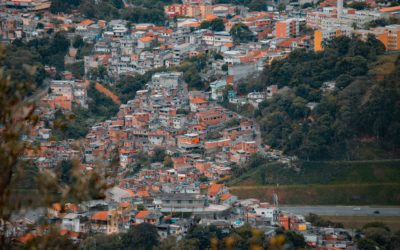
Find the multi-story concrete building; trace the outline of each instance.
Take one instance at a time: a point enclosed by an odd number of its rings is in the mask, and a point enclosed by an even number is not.
[[[283,38],[294,37],[298,35],[299,33],[299,20],[297,19],[291,18],[289,19],[278,21],[275,23],[275,37],[278,38]]]
[[[368,35],[371,34],[373,35],[379,40],[383,43],[387,51],[393,51],[400,50],[400,25],[387,25],[389,26],[372,28],[369,30],[358,30],[354,31],[355,34],[360,35],[363,40],[367,39]]]
[[[369,30],[358,30],[360,29],[353,30],[352,28],[346,27],[332,29],[318,30],[314,32],[314,50],[319,51],[323,50],[323,41],[331,39],[335,37],[344,36],[359,35],[363,40],[367,39],[368,35],[374,35],[377,39],[381,41],[385,47],[387,51],[393,51],[400,50],[400,25],[389,25],[389,26],[373,28]]]

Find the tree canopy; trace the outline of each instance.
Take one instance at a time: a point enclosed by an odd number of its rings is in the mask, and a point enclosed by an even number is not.
[[[362,138],[373,138],[390,150],[399,145],[397,130],[399,123],[397,111],[393,107],[400,105],[399,100],[400,88],[399,83],[399,59],[394,63],[396,68],[391,74],[387,75],[384,81],[375,81],[372,76],[366,76],[377,59],[384,51],[383,45],[373,37],[369,36],[367,40],[363,41],[358,38],[341,37],[325,42],[325,50],[317,53],[300,49],[293,52],[285,59],[276,61],[266,67],[261,76],[250,83],[237,88],[245,92],[253,91],[248,86],[261,90],[273,84],[277,84],[279,88],[290,87],[273,98],[260,104],[256,116],[259,120],[263,138],[265,143],[282,149],[287,153],[295,154],[304,159],[325,159],[338,156],[333,153],[340,149],[344,158],[348,159],[354,157],[348,154],[353,142]],[[333,81],[335,85],[335,90],[327,93],[322,91],[323,83]],[[317,104],[312,108],[313,103]]]
[[[210,21],[205,20],[205,21],[202,22],[200,28],[205,29],[209,29],[215,31],[223,31],[225,30],[225,26],[223,20],[219,18],[217,18]]]
[[[244,43],[248,42],[256,40],[255,39],[255,37],[253,33],[249,28],[249,27],[242,23],[237,23],[231,28],[230,33],[232,36],[235,43],[239,43],[243,42]]]

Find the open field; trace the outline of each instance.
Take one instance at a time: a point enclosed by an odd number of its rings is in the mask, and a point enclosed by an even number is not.
[[[372,216],[320,216],[323,218],[334,222],[338,222],[342,223],[345,227],[345,228],[360,229],[364,225],[367,223],[372,222],[381,222],[387,225],[391,230],[395,232],[399,230],[400,230],[400,217],[390,216],[378,216],[380,217]]]
[[[270,163],[266,165],[262,165],[255,169],[253,169],[228,183],[233,186],[275,185],[276,184],[288,185],[305,184],[350,184],[363,183],[367,184],[380,183],[400,183],[400,160],[394,160],[353,161],[326,161],[300,162],[298,165],[300,170],[297,171],[282,164]]]
[[[282,164],[270,163],[251,170],[239,177],[228,182],[233,193],[237,195],[241,198],[248,198],[252,197],[260,199],[264,201],[271,201],[273,191],[277,193],[282,204],[297,205],[400,205],[400,160],[390,160],[354,161],[333,161],[311,162],[302,162],[298,163],[299,169],[295,170]]]
[[[399,55],[397,54],[387,54],[379,56],[377,62],[373,63],[376,64],[372,66],[372,68],[369,73],[372,74],[386,75],[389,74],[395,70],[395,66],[394,64],[397,59]]]
[[[274,192],[278,194],[280,204],[287,205],[400,205],[400,183],[372,183],[374,184],[361,183],[357,184],[331,184],[321,185],[317,184],[313,185],[280,185],[278,188],[276,185],[262,186],[236,186],[230,187],[231,192],[241,198],[256,198],[270,203]]]

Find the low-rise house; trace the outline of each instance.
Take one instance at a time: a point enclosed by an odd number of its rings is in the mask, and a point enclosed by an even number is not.
[[[61,228],[69,231],[76,232],[86,232],[87,228],[87,223],[88,219],[87,216],[86,216],[82,214],[72,213],[67,213],[62,219]]]
[[[213,202],[217,203],[222,195],[228,193],[228,190],[224,184],[211,184],[208,189],[208,200],[212,201]]]
[[[147,215],[150,215],[151,211],[145,210],[141,211],[139,211],[135,216],[135,222],[136,224],[140,224],[145,222],[145,219]]]
[[[179,193],[175,194],[163,194],[160,198],[162,202],[162,205],[161,212],[185,212],[200,211],[206,207],[207,205],[207,197],[203,195],[197,194],[192,194]]]
[[[224,91],[227,84],[226,80],[218,80],[210,83],[211,93],[211,99],[219,101],[222,101]]]
[[[120,215],[116,210],[111,210],[113,211],[100,211],[96,212],[91,216],[90,221],[90,230],[99,233],[109,234],[118,233],[119,231],[119,225],[121,216]]]
[[[221,203],[225,205],[231,206],[233,203],[237,201],[237,197],[229,193],[224,193],[226,194],[221,195],[220,200]]]

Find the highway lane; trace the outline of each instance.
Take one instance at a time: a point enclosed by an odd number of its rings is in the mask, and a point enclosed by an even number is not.
[[[400,216],[400,207],[390,207],[368,206],[281,206],[280,209],[287,212],[297,214],[306,215],[312,213],[320,215],[339,216],[364,216],[368,215],[379,216]],[[379,211],[379,214],[374,213],[375,211]]]

